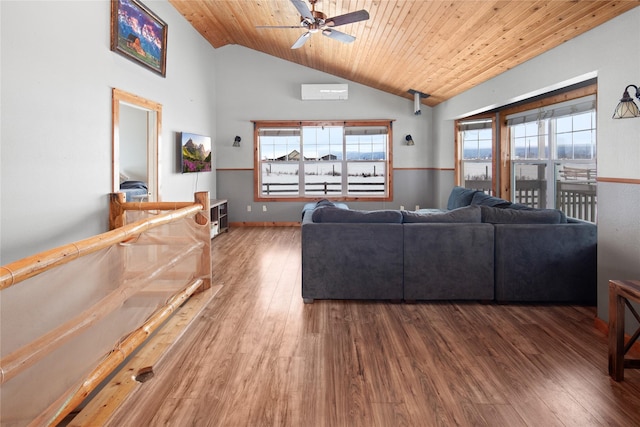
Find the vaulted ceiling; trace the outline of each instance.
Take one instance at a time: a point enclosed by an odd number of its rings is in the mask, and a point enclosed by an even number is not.
[[[169,0],[173,5],[213,47],[217,48],[230,44],[236,44],[400,96],[411,98],[410,89],[430,94],[422,103],[433,106],[510,69],[639,5],[640,0],[523,0],[507,1],[485,0],[407,0],[403,1],[371,0],[318,0],[315,9],[333,17],[364,9],[369,12],[369,20],[338,26],[337,30],[356,37],[353,43],[345,43],[323,36],[322,32],[314,33],[300,49],[290,48],[306,30],[300,26],[300,13],[291,0]],[[293,26],[297,28],[256,28],[256,26]]]

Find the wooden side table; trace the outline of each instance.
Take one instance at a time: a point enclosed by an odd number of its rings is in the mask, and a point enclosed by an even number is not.
[[[625,321],[625,305],[640,323],[640,316],[630,303],[632,301],[640,303],[640,280],[609,280],[609,350],[608,363],[609,375],[616,381],[622,381],[624,378],[624,368],[640,369],[640,359],[625,359],[625,355],[636,341],[640,335],[640,328],[632,335],[626,345],[624,344]]]

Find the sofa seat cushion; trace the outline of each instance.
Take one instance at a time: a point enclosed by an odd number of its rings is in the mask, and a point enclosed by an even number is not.
[[[481,214],[483,223],[500,224],[559,224],[567,222],[566,216],[560,210],[552,209],[519,209],[501,208],[481,205]]]
[[[319,209],[315,209],[312,216],[313,222],[320,223],[402,223],[403,216],[399,210],[378,210],[368,211],[343,209],[335,207],[331,207],[327,206]]]
[[[470,205],[472,201],[474,194],[480,192],[477,190],[468,189],[459,186],[455,186],[452,190],[449,196],[447,205],[447,209],[450,210]]]
[[[406,211],[402,210],[403,223],[481,223],[481,211],[480,206],[473,205],[463,207],[443,212],[440,211],[430,212],[417,211],[419,212]]]

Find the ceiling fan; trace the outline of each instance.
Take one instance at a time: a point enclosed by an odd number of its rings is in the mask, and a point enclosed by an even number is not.
[[[315,5],[318,0],[308,0],[311,5],[311,10],[304,0],[290,0],[300,14],[301,20],[299,26],[258,26],[255,28],[302,28],[307,30],[290,48],[295,49],[302,47],[311,35],[319,31],[325,36],[344,43],[352,43],[356,38],[348,34],[335,30],[334,27],[369,19],[369,13],[365,10],[356,11],[330,18],[327,18],[323,12],[315,10]]]

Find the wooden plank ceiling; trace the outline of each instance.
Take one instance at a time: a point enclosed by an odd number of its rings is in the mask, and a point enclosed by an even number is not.
[[[259,29],[255,26],[298,26],[301,17],[290,0],[169,0],[172,4],[215,49],[230,44],[236,44],[400,96],[412,99],[409,88],[432,95],[422,103],[434,106],[505,71],[640,5],[640,0],[597,1],[581,0],[528,0],[506,1],[484,0],[414,0],[397,1],[377,0],[319,0],[315,8],[330,17],[363,9],[369,12],[370,20],[339,26],[339,30],[356,37],[355,43],[345,44],[315,32],[301,49],[291,49],[291,45],[306,31],[301,28]]]

